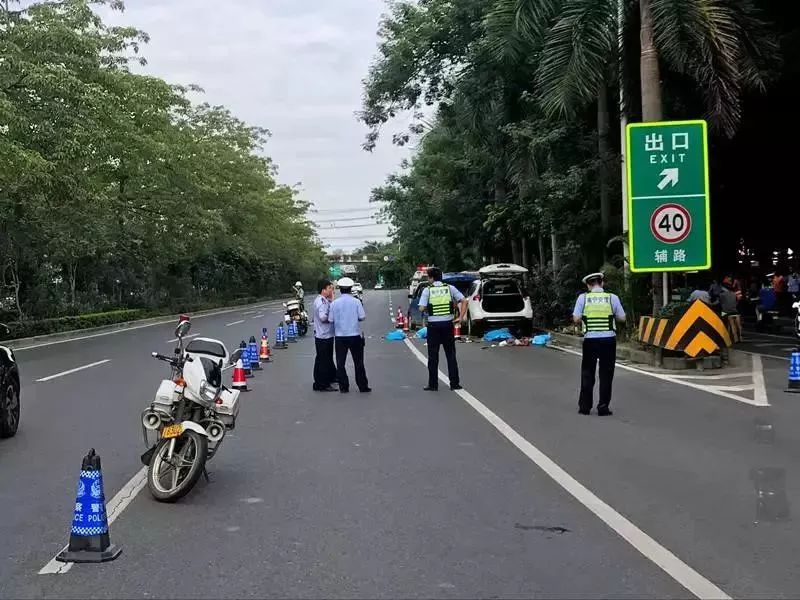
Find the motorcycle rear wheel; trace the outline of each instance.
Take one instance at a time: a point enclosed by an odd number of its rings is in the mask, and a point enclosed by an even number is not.
[[[148,487],[153,497],[159,502],[175,502],[184,496],[194,487],[202,473],[208,456],[208,441],[206,437],[192,430],[188,430],[176,439],[175,448],[171,459],[167,461],[167,456],[171,439],[163,439],[159,441],[151,459],[147,474]]]
[[[302,321],[298,323],[298,332],[299,336],[304,337],[308,332],[308,325]]]

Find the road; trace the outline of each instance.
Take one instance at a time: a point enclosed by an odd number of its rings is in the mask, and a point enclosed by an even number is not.
[[[780,505],[798,498],[800,459],[800,397],[783,393],[787,362],[760,357],[735,380],[661,377],[626,365],[617,369],[612,418],[578,416],[576,409],[578,356],[549,348],[487,348],[479,343],[458,345],[464,392],[425,393],[424,341],[386,342],[390,310],[405,302],[402,292],[366,292],[367,368],[373,393],[321,394],[311,391],[312,339],[291,345],[250,382],[237,427],[210,466],[211,483],[202,482],[178,505],[157,504],[140,485],[142,444],[139,417],[166,371],[148,353],[171,350],[172,325],[156,325],[17,351],[23,378],[23,416],[17,437],[0,442],[0,597],[29,598],[250,598],[406,598],[543,597],[576,598],[796,597],[800,586],[799,521],[780,518]],[[118,499],[110,535],[124,552],[115,563],[52,568],[51,560],[67,541],[79,461],[90,446],[101,453],[108,504]],[[231,347],[280,319],[280,303],[193,319],[192,333],[221,338]]]

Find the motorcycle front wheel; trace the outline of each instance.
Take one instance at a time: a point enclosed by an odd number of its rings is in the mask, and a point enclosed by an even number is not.
[[[298,334],[302,337],[306,335],[308,331],[308,324],[305,323],[301,321],[298,324]]]
[[[148,488],[155,499],[161,502],[175,502],[187,494],[195,485],[202,473],[208,454],[208,441],[206,437],[191,430],[186,430],[182,435],[175,439],[175,445],[171,459],[168,455],[172,439],[163,439],[159,441],[151,459],[147,475]]]

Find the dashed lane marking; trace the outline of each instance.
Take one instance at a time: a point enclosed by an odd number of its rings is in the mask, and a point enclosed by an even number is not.
[[[230,327],[236,325],[241,324],[245,322],[245,320],[238,320],[233,322],[232,322],[225,325],[226,327]]]
[[[37,383],[45,382],[64,376],[91,368],[110,362],[110,359],[106,359],[95,362],[68,370],[45,377],[36,380]]]

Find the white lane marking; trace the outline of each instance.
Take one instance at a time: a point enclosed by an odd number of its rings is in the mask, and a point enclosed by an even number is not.
[[[766,389],[763,371],[763,364],[760,356],[754,355],[752,358],[752,374],[754,389],[754,400],[765,406],[769,405]]]
[[[745,354],[762,357],[769,358],[786,361],[790,361],[789,357],[780,356],[762,353],[757,353],[749,351],[737,349],[735,351]]]
[[[110,362],[111,359],[106,359],[78,367],[49,376],[41,378],[36,380],[36,382],[45,382],[64,376],[97,366]]]
[[[136,496],[146,485],[146,481],[147,467],[143,467],[134,475],[106,505],[107,516],[109,527],[122,512],[133,500]],[[63,563],[56,561],[54,557],[41,569],[37,573],[41,575],[46,574],[63,574],[69,571],[74,563]]]
[[[750,376],[750,373],[734,373],[715,375],[701,375],[697,374],[691,375],[677,374],[669,376],[677,379],[690,379],[713,380],[727,380],[741,378]]]
[[[89,339],[122,333],[135,330],[152,327],[158,325],[171,324],[175,322],[174,316],[169,318],[155,322],[121,328],[109,331],[52,341],[44,342],[22,347],[13,347],[14,341],[12,340],[6,343],[10,344],[15,352],[19,352],[44,347]],[[242,307],[237,307],[219,311],[193,316],[192,320],[208,317],[211,317],[238,311]]]
[[[191,334],[184,336],[184,339],[188,339],[191,338],[196,337],[201,334],[197,333],[193,333],[195,334]],[[179,338],[175,338],[173,339],[169,340],[165,343],[174,343],[179,341]]]
[[[770,405],[759,399],[751,399],[723,391],[711,386],[705,386],[692,382],[675,378],[669,375],[651,372],[617,362],[616,366],[620,368],[651,377],[662,380],[681,385],[738,401],[747,404],[761,407]],[[566,353],[572,354],[576,356],[581,356],[581,353],[572,349],[568,348],[552,346],[553,349]]]
[[[466,390],[457,390],[456,393],[510,442],[560,486],[637,550],[690,592],[700,599],[731,599],[725,592],[681,560],[674,554],[597,496],[517,432],[497,415]],[[421,363],[427,364],[426,358],[409,340],[405,340],[406,345]],[[449,386],[449,378],[439,370],[438,379]]]
[[[263,314],[258,314],[251,318],[254,319],[259,319],[264,318],[265,315]]]
[[[226,324],[225,326],[228,327],[244,323],[246,321],[244,320],[238,320],[231,323]]]

